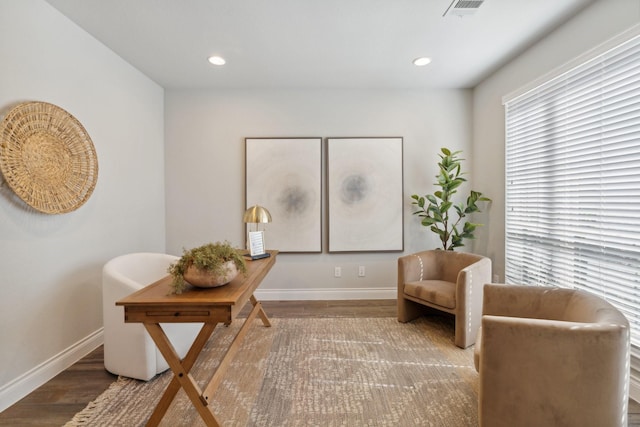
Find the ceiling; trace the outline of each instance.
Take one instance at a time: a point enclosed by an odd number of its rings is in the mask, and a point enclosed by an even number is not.
[[[486,0],[474,14],[462,17],[444,14],[453,0],[111,0],[46,0],[54,7],[150,78],[165,88],[471,88],[494,70],[545,34],[595,0]],[[227,62],[225,66],[212,66],[206,59],[213,54],[223,56]],[[421,56],[432,57],[432,63],[424,67],[415,67],[411,60]]]

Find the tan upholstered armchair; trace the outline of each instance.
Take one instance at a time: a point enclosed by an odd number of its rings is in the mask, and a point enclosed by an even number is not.
[[[629,373],[629,323],[622,313],[603,299],[593,294],[578,290],[546,287],[511,285],[487,285],[484,290],[484,300],[481,332],[475,347],[475,360],[480,379],[479,394],[479,409],[480,427],[504,426],[627,426],[627,416]]]
[[[453,314],[455,318],[455,345],[464,348],[474,344],[482,313],[482,297],[484,284],[491,282],[491,259],[482,256],[468,253],[440,250],[429,250],[398,258],[398,321],[407,322],[418,317],[430,308]]]

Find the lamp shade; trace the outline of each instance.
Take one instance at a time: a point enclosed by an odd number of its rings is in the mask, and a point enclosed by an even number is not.
[[[270,214],[268,210],[263,207],[258,205],[254,205],[246,210],[243,216],[243,223],[269,223],[272,219]]]

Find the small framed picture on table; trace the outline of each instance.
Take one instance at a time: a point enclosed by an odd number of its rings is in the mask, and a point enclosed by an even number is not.
[[[258,259],[265,258],[271,255],[265,251],[264,236],[264,231],[255,231],[253,232],[249,232],[249,255],[252,260]]]

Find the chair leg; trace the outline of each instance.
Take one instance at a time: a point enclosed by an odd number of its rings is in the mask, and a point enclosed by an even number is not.
[[[457,315],[455,318],[455,345],[460,348],[464,349],[470,346],[475,344],[476,339],[479,326],[475,323],[468,325],[468,320],[464,318],[464,316]]]
[[[403,298],[399,297],[397,302],[398,304],[398,321],[404,323],[411,321],[421,316],[425,311],[425,307],[413,301]]]

